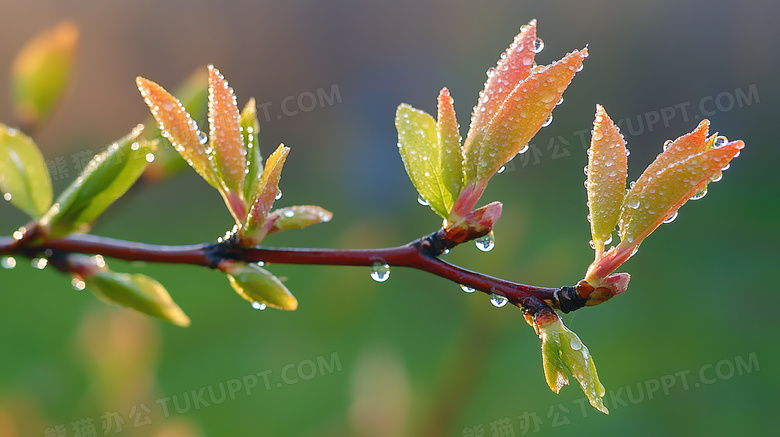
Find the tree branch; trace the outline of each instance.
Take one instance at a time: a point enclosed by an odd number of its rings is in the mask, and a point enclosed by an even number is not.
[[[406,267],[421,270],[486,293],[505,296],[511,303],[534,313],[539,309],[547,306],[569,312],[582,306],[566,290],[572,287],[553,288],[524,285],[461,268],[442,260],[438,256],[446,249],[462,243],[448,240],[445,232],[441,231],[397,247],[372,249],[322,249],[255,246],[250,248],[241,248],[233,238],[211,243],[174,246],[147,244],[85,234],[74,234],[64,238],[48,240],[36,243],[5,237],[0,238],[0,255],[19,255],[30,257],[54,253],[75,253],[100,255],[124,260],[196,265],[215,268],[221,260],[232,259],[247,262],[263,262],[267,264],[291,264],[349,266],[371,266],[378,262],[393,267]]]

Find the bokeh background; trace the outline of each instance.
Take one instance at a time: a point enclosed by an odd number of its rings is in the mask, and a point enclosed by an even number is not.
[[[482,201],[504,201],[495,250],[485,254],[466,244],[446,256],[459,265],[516,281],[552,287],[576,283],[591,260],[584,188],[585,142],[597,101],[622,125],[630,147],[629,178],[633,181],[669,140],[691,130],[707,114],[715,130],[748,145],[704,200],[687,204],[675,222],[661,227],[621,269],[633,274],[629,291],[605,305],[566,315],[565,321],[590,348],[607,389],[608,417],[590,409],[576,385],[551,394],[541,372],[539,342],[516,308],[494,309],[483,294],[465,295],[456,285],[418,271],[394,269],[388,282],[377,284],[363,268],[272,266],[301,301],[298,312],[256,311],[233,293],[222,274],[196,267],[109,262],[115,270],[149,273],[163,283],[194,323],[186,330],[106,306],[87,292],[74,292],[67,278],[50,269],[36,270],[21,260],[15,269],[0,271],[0,436],[85,435],[90,419],[100,435],[169,436],[329,436],[712,435],[780,434],[775,412],[780,400],[780,366],[777,277],[780,225],[777,137],[780,3],[768,1],[567,1],[394,1],[53,1],[4,1],[0,41],[0,84],[7,84],[9,64],[21,46],[36,33],[68,18],[80,26],[81,43],[74,80],[54,117],[34,136],[47,158],[64,157],[66,165],[54,188],[58,190],[77,175],[76,163],[86,149],[99,150],[148,116],[133,81],[139,74],[172,88],[202,64],[215,63],[234,87],[241,105],[252,95],[269,111],[261,114],[261,146],[267,155],[281,141],[293,148],[282,179],[282,205],[317,203],[335,212],[332,223],[270,237],[267,244],[324,247],[377,247],[401,244],[437,229],[438,217],[418,204],[397,153],[393,111],[403,101],[433,113],[438,89],[449,86],[464,133],[485,74],[525,22],[537,17],[546,47],[536,60],[546,64],[587,43],[591,55],[554,112],[554,121],[532,140],[533,147],[492,181]],[[96,234],[154,243],[183,244],[214,240],[232,225],[218,195],[189,170],[159,184],[147,184],[110,209],[92,231]],[[0,230],[7,236],[26,219],[10,205],[0,205]],[[11,121],[8,86],[0,86],[0,120]],[[675,115],[666,123],[647,124],[664,110]],[[307,96],[324,94],[331,99],[312,106]]]

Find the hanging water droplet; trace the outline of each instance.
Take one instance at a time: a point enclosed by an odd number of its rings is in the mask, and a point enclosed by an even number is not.
[[[604,242],[605,245],[608,245],[612,243],[613,239],[612,235],[610,233],[610,236],[609,234]]]
[[[255,301],[251,303],[252,308],[256,310],[265,310],[267,307],[267,305],[263,303]]]
[[[663,223],[667,224],[670,223],[676,219],[678,215],[678,211],[676,210],[671,213],[667,215],[667,216],[663,221]]]
[[[666,140],[663,145],[663,149],[664,151],[668,149],[673,143],[673,141],[671,140]]]
[[[428,206],[429,204],[426,200],[422,198],[423,197],[418,195],[417,201],[420,205],[424,206]]]
[[[446,255],[450,253],[450,249],[443,249],[445,250],[441,253],[444,255]]]
[[[3,257],[0,261],[0,266],[1,264],[3,268],[8,269],[14,269],[17,263],[14,257]]]
[[[518,152],[518,155],[525,153],[529,150],[529,145],[527,144],[521,148]]]
[[[461,289],[466,293],[473,293],[475,292],[475,288],[469,287],[465,285],[461,284],[460,285]]]
[[[7,201],[11,201],[12,197],[11,193],[4,193],[3,198]]]
[[[277,189],[276,195],[275,196],[275,200],[279,200],[281,199],[283,194],[281,190],[282,189]]]
[[[582,71],[584,64],[580,64],[575,71],[575,72],[579,72]]]
[[[495,246],[494,234],[492,230],[491,232],[482,237],[478,238],[474,240],[476,246],[480,251],[487,252],[492,250]]]
[[[488,76],[489,78],[494,76],[495,70],[494,72],[495,68],[493,66],[486,71],[487,78]]]
[[[716,174],[711,180],[711,182],[719,182],[722,178],[723,175],[721,171],[720,173]]]
[[[506,169],[506,167],[505,166],[501,166],[498,170],[497,173],[499,174],[503,173]]]
[[[265,266],[265,262],[263,261],[258,261],[256,264],[261,267]]]
[[[200,131],[197,131],[197,136],[198,140],[201,145],[205,145],[208,141],[208,137],[207,136],[204,132]]]
[[[546,127],[550,125],[552,123],[553,119],[553,117],[551,113],[542,125],[542,127]]]
[[[534,44],[532,50],[535,53],[540,53],[544,48],[544,43],[542,39],[541,38],[537,38],[534,42]]]
[[[45,258],[36,258],[32,259],[31,263],[34,268],[42,270],[43,269],[47,266],[48,262],[49,261]]]
[[[580,350],[582,347],[583,346],[581,342],[576,338],[572,338],[570,341],[570,346],[572,350]]]
[[[78,278],[74,277],[71,281],[71,284],[75,290],[80,291],[84,290],[86,286],[85,282],[82,280]]]
[[[705,186],[704,188],[689,198],[689,200],[699,200],[703,198],[707,193],[707,189]]]
[[[562,97],[556,102],[556,106],[557,106],[561,105],[564,101],[564,98]]]
[[[639,247],[638,245],[634,247],[630,256],[634,256],[638,251]]]
[[[508,301],[508,299],[504,296],[497,294],[493,293],[492,295],[491,293],[490,300],[491,304],[497,308],[500,308],[506,305]]]
[[[627,158],[630,154],[630,150],[626,148],[625,155]]]
[[[595,240],[589,240],[589,244],[591,248],[595,250],[596,249],[596,245],[594,241]]]
[[[724,136],[717,136],[713,142],[713,148],[719,148],[723,146],[728,143],[728,138]]]
[[[583,169],[584,174],[587,176],[589,175],[589,166],[586,165]]]
[[[377,282],[384,282],[389,279],[390,273],[390,266],[383,262],[378,261],[373,264],[371,268],[370,273],[371,278]]]

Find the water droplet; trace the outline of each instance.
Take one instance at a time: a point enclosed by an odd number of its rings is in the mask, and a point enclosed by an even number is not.
[[[518,152],[518,156],[520,154],[526,153],[529,149],[529,145],[527,144],[521,148]]]
[[[251,303],[252,308],[256,310],[265,310],[267,307],[267,305],[263,303],[255,301]]]
[[[561,105],[564,101],[564,98],[562,97],[557,101],[556,106],[557,106]]]
[[[689,200],[699,200],[703,198],[707,193],[707,189],[706,187],[701,190],[689,198]]]
[[[678,211],[676,210],[671,213],[667,215],[667,216],[663,221],[663,223],[670,223],[676,219],[678,215]]]
[[[154,161],[155,159],[155,155],[152,153],[147,153],[145,157],[146,161],[150,163]]]
[[[288,218],[290,218],[294,216],[295,214],[294,210],[290,209],[286,209],[285,211],[284,209],[283,215]]]
[[[461,284],[460,285],[461,289],[466,293],[473,293],[475,292],[475,288],[469,287],[465,285]]]
[[[371,266],[370,274],[371,278],[377,282],[384,282],[389,279],[390,273],[390,266],[383,262],[376,262]]]
[[[441,253],[444,255],[446,255],[450,253],[450,249],[443,249],[445,250]]]
[[[719,182],[722,178],[722,172],[721,172],[717,174],[711,179],[711,182]]]
[[[84,290],[86,286],[85,282],[82,280],[78,278],[74,277],[71,281],[71,284],[75,290],[80,291]]]
[[[613,238],[611,234],[610,235],[609,234],[604,242],[605,245],[608,245],[612,243]]]
[[[542,127],[546,127],[550,125],[552,123],[553,119],[553,117],[551,113],[542,125]]]
[[[572,338],[570,341],[570,346],[572,350],[580,350],[582,347],[583,346],[581,342],[576,338]]]
[[[258,261],[256,264],[261,267],[265,266],[265,262],[263,261]]]
[[[628,199],[627,204],[627,206],[633,209],[637,209],[640,205],[639,198],[635,196]]]
[[[26,228],[24,227],[22,227],[18,230],[13,232],[12,237],[16,240],[18,241],[21,240],[26,232]]]
[[[533,45],[532,51],[535,53],[540,53],[544,48],[544,43],[542,39],[541,38],[537,38],[534,42],[534,47]]]
[[[663,150],[666,151],[673,143],[673,141],[671,140],[666,140],[663,145]]]
[[[500,308],[506,305],[508,301],[508,299],[504,296],[497,294],[493,293],[490,297],[490,303],[497,308]]]
[[[495,69],[494,67],[490,67],[486,72],[487,77],[493,77],[495,73]]]
[[[728,143],[728,138],[724,136],[717,136],[713,142],[713,148],[718,148],[723,146]]]
[[[275,196],[275,200],[279,200],[281,199],[283,194],[281,190],[282,189],[277,189],[276,195]]]
[[[428,206],[429,204],[429,202],[428,202],[420,196],[418,194],[417,203],[423,206]]]
[[[42,270],[43,269],[48,265],[48,260],[45,258],[35,258],[33,259],[32,259],[31,263],[34,268]]]
[[[501,166],[498,170],[497,173],[499,174],[503,173],[506,169],[506,167],[505,166]]]
[[[583,169],[584,174],[587,176],[589,175],[589,166],[585,166]]]
[[[630,156],[630,150],[628,149],[626,149],[625,154],[626,157]]]
[[[11,257],[3,257],[0,261],[0,266],[1,264],[3,268],[7,269],[11,269],[15,268],[16,264],[17,264],[15,258]]]
[[[208,138],[206,134],[201,131],[197,131],[197,136],[198,140],[201,145],[204,145],[208,142]]]
[[[495,246],[495,242],[493,230],[491,232],[482,237],[475,239],[475,244],[478,249],[483,252],[487,252],[492,250]]]
[[[580,64],[575,71],[575,72],[579,72],[582,71],[584,64]]]
[[[3,196],[4,200],[9,201],[11,201],[12,197],[11,193],[5,193]]]

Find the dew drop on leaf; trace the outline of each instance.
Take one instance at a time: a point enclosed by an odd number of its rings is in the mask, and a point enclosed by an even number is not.
[[[377,282],[383,282],[387,281],[390,275],[390,266],[383,262],[375,262],[372,266],[370,270],[370,275],[373,280]]]
[[[637,209],[639,206],[640,202],[638,197],[631,197],[627,202],[627,206],[633,209]]]
[[[475,291],[475,289],[462,284],[460,284],[461,289],[466,293],[474,293]]]
[[[497,171],[498,174],[503,174],[506,169],[506,167],[505,166],[501,166]]]
[[[284,209],[283,215],[288,218],[292,218],[295,214],[294,210],[290,209],[286,209],[285,211]]]
[[[550,125],[552,123],[553,119],[552,113],[547,119],[543,122],[542,127],[546,127]]]
[[[420,205],[424,206],[428,206],[429,204],[425,199],[420,196],[418,196],[417,201]]]
[[[728,138],[724,136],[719,136],[717,137],[716,137],[713,143],[713,148],[719,148],[723,146],[728,143]]]
[[[3,198],[7,201],[11,201],[12,197],[11,193],[4,193]]]
[[[678,215],[678,210],[677,212],[676,210],[671,213],[667,215],[667,216],[663,221],[663,223],[670,223],[676,219]]]
[[[611,244],[613,239],[612,235],[610,234],[606,239],[604,242],[605,245]]]
[[[208,141],[208,137],[207,136],[204,132],[200,131],[197,132],[197,137],[199,142],[201,145],[205,145]]]
[[[561,105],[564,101],[564,98],[562,97],[557,101],[556,106],[557,106]]]
[[[506,305],[508,301],[508,299],[504,296],[497,294],[493,293],[495,294],[491,294],[490,299],[491,304],[497,308],[500,308]]]
[[[671,140],[666,140],[663,145],[663,149],[664,151],[668,149],[671,145],[674,142]]]
[[[700,191],[695,194],[688,199],[691,200],[699,200],[703,198],[704,198],[707,193],[707,188],[705,187]]]
[[[16,264],[16,259],[12,257],[3,257],[0,261],[0,266],[1,264],[3,268],[7,269],[11,269],[15,268]]]
[[[518,152],[518,155],[525,153],[529,150],[529,145],[527,144],[521,148]]]
[[[535,53],[540,53],[544,48],[544,43],[542,39],[538,38],[534,41],[534,45],[532,51]]]
[[[570,346],[572,350],[578,350],[582,349],[582,345],[583,346],[579,339],[575,338],[572,338],[570,341]]]
[[[487,252],[492,250],[495,246],[495,241],[493,232],[491,232],[482,237],[475,239],[475,244],[478,249],[483,252]]]
[[[267,307],[267,305],[263,303],[255,301],[251,305],[253,309],[258,310],[265,310]]]
[[[282,189],[277,189],[276,195],[275,196],[275,200],[279,200],[281,199],[283,194],[281,190]]]

